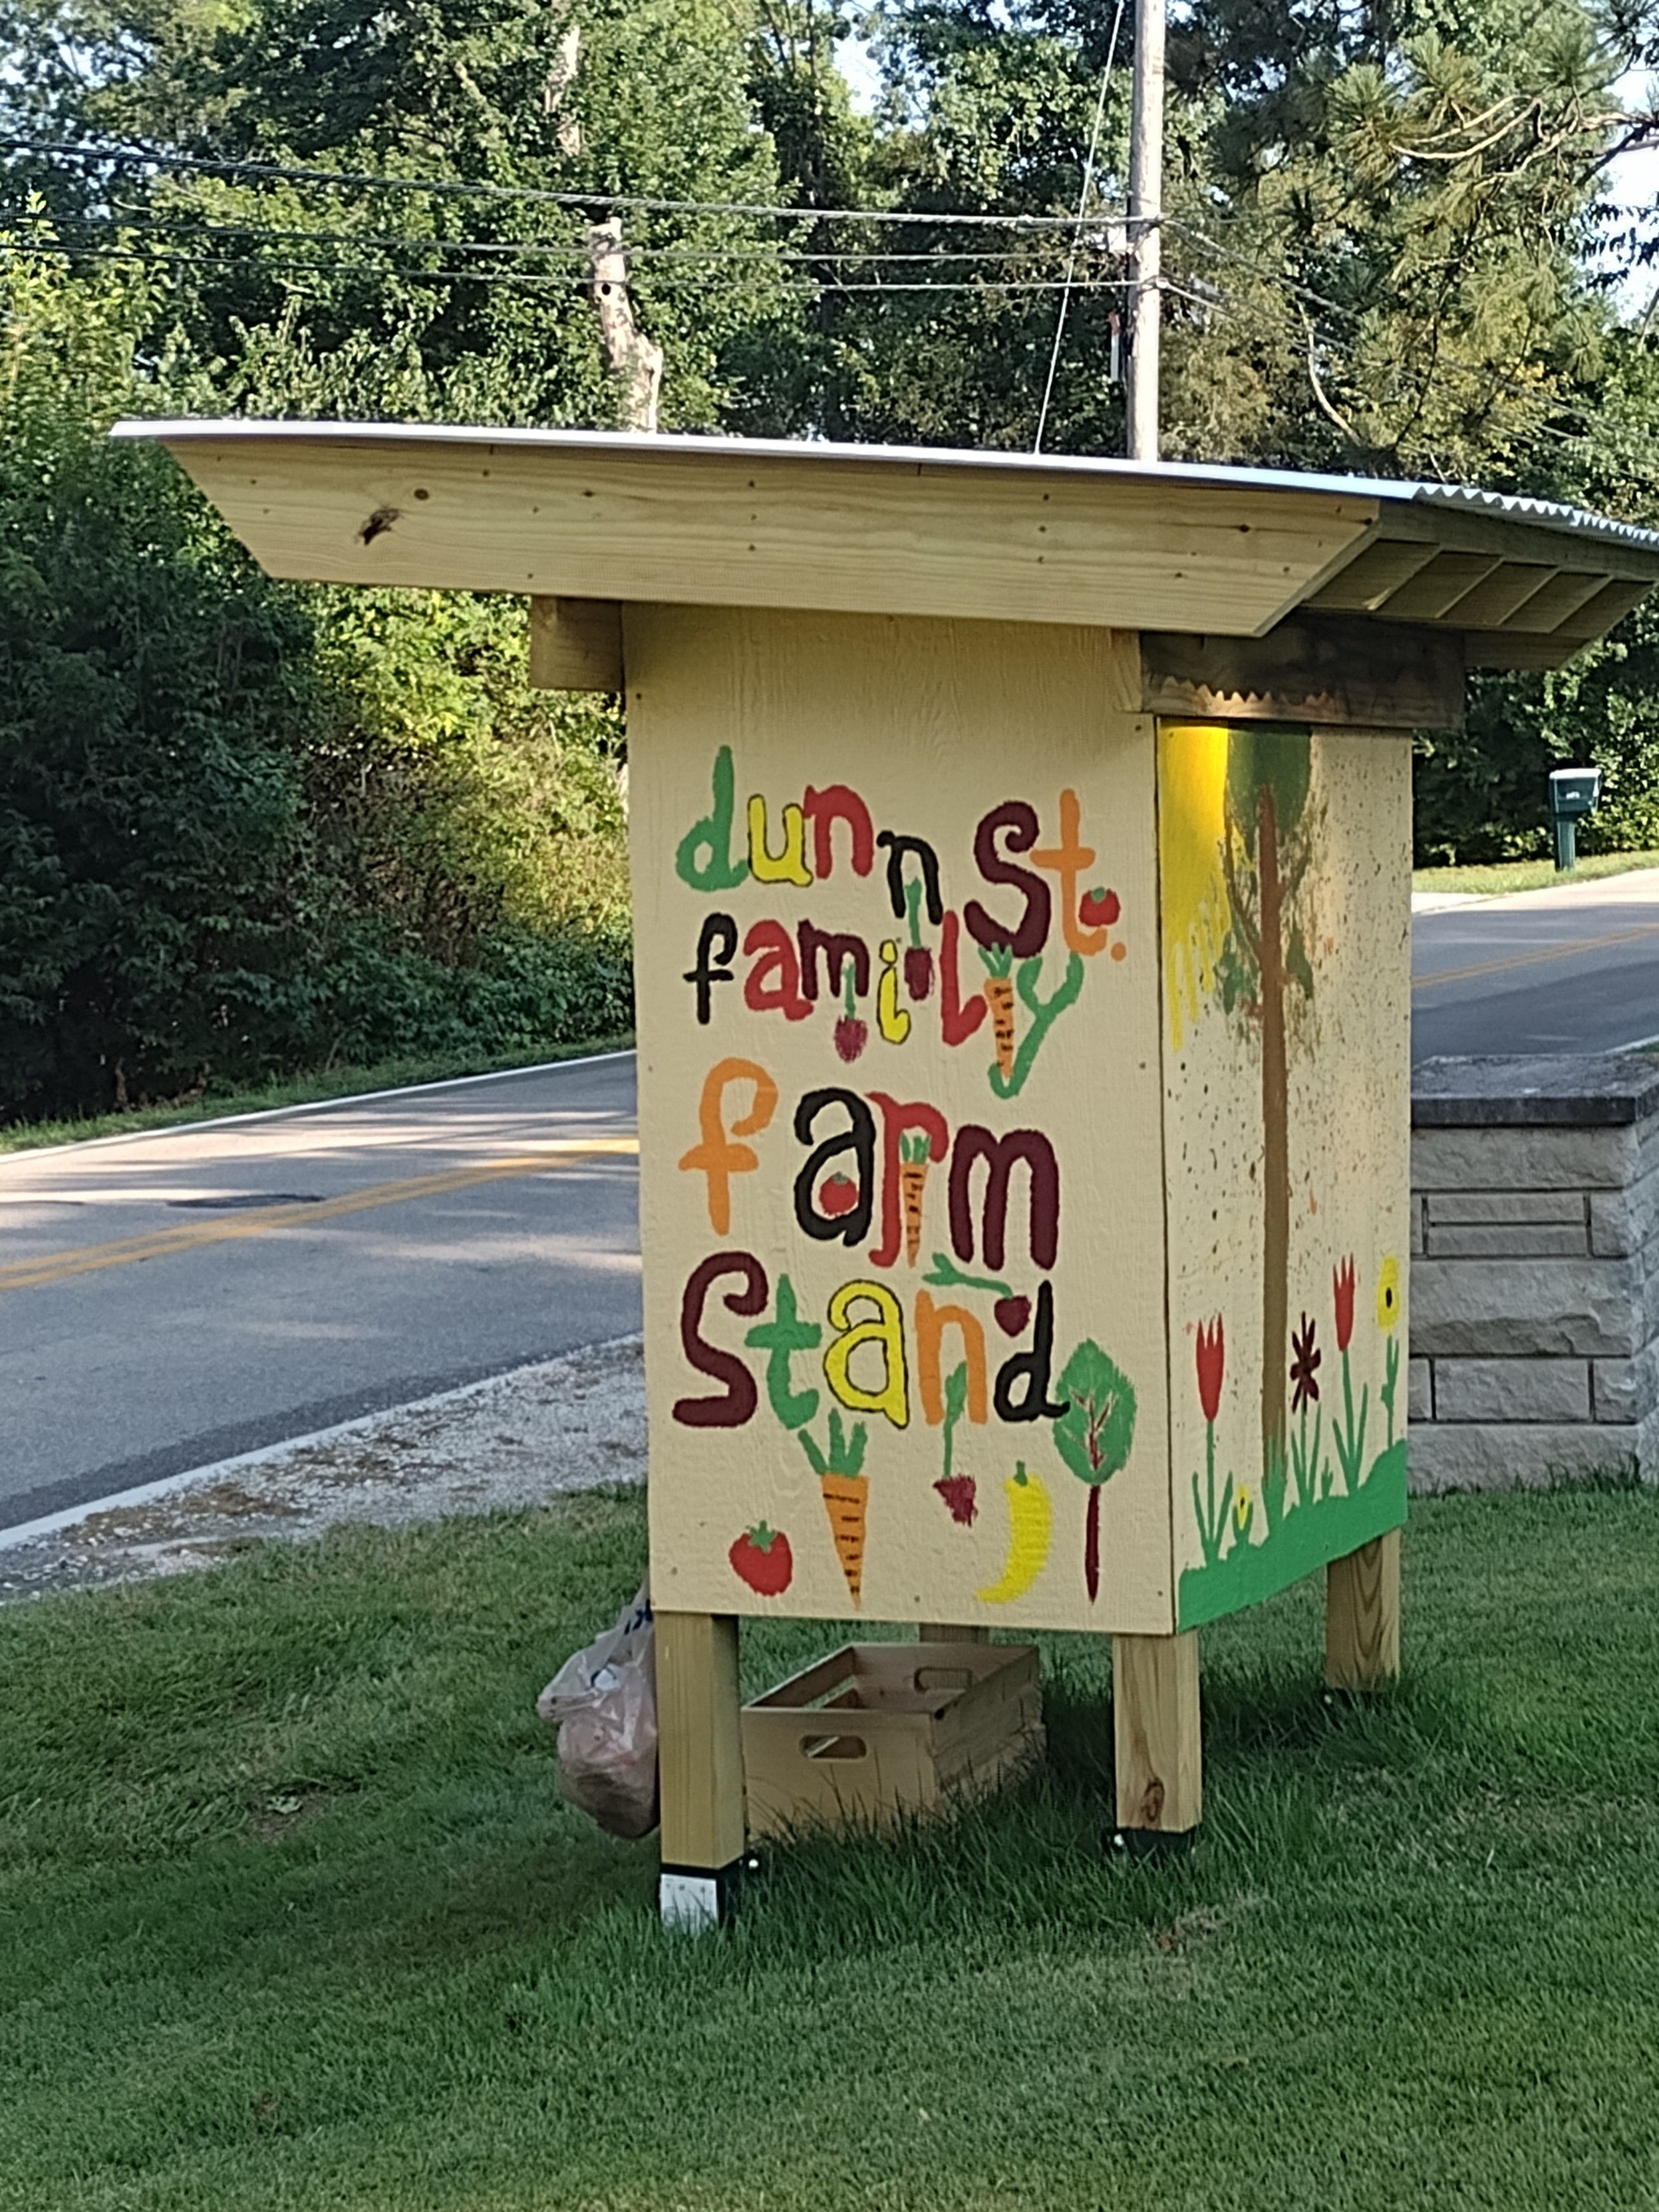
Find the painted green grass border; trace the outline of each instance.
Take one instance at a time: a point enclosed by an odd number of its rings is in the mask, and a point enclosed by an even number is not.
[[[0,1613],[0,2207],[65,2212],[1125,2212],[1149,2203],[1197,2212],[1634,2207],[1659,2197],[1659,1495],[1621,1491],[1420,1500],[1405,1534],[1407,1686],[1370,1703],[1322,1692],[1317,1579],[1204,1632],[1207,1820],[1191,1857],[1163,1871],[1115,1865],[1097,1847],[1109,1809],[1109,1649],[1098,1638],[1043,1638],[1051,1759],[1029,1784],[937,1830],[781,1852],[731,1934],[705,1942],[664,1939],[653,1921],[654,1845],[614,1844],[560,1804],[532,1699],[558,1660],[633,1591],[644,1559],[642,1500],[596,1493],[535,1513],[275,1547],[185,1581],[17,1606]],[[744,1632],[750,1687],[778,1680],[835,1632],[764,1622]]]
[[[1414,892],[1460,892],[1479,896],[1496,896],[1609,877],[1659,866],[1659,850],[1582,856],[1574,870],[1565,875],[1559,874],[1549,859],[1454,867],[1415,868],[1411,878]]]
[[[477,1075],[509,1073],[527,1064],[522,1054],[503,1058],[478,1054],[457,1054],[343,1065],[302,1073],[255,1088],[204,1094],[201,1098],[75,1119],[0,1126],[0,1155],[36,1148],[187,1126],[204,1121]],[[532,1064],[549,1064],[634,1047],[632,1031],[546,1048]]]

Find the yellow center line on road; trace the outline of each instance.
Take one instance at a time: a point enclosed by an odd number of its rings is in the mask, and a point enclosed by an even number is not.
[[[491,1182],[546,1173],[592,1158],[638,1154],[636,1136],[555,1142],[526,1155],[376,1184],[309,1206],[279,1205],[241,1213],[234,1218],[198,1224],[46,1255],[0,1266],[0,1292],[41,1286],[100,1270],[260,1235],[278,1228],[302,1227],[366,1210],[456,1192]]]
[[[1659,936],[1659,922],[1601,937],[1574,939],[1562,944],[1414,977],[1412,987],[1414,993],[1447,983],[1472,980],[1534,964],[1568,958]]]

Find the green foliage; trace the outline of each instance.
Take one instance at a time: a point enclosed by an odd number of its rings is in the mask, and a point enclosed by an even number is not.
[[[665,356],[661,417],[668,426],[1029,448],[1055,369],[1042,440],[1054,450],[1115,452],[1123,432],[1113,350],[1125,302],[1122,246],[1105,220],[1126,189],[1132,8],[1107,88],[1085,234],[954,228],[950,212],[1070,216],[1077,209],[1117,0],[882,0],[866,15],[832,1],[509,0],[486,17],[458,0],[399,0],[372,15],[337,0],[0,0],[0,127],[37,140],[139,143],[164,154],[449,184],[448,192],[0,155],[22,271],[76,260],[36,353],[58,398],[37,421],[80,456],[25,514],[8,457],[6,537],[75,622],[33,623],[21,698],[52,695],[121,751],[127,786],[94,775],[114,836],[140,799],[177,818],[160,750],[131,741],[133,717],[161,738],[167,689],[216,732],[196,805],[210,883],[166,861],[185,994],[170,1013],[155,941],[116,930],[128,969],[112,1029],[77,1012],[75,1070],[24,1054],[26,1096],[93,1104],[122,1079],[188,1083],[199,1066],[332,1048],[338,1006],[371,1007],[356,979],[402,962],[434,1036],[483,1016],[452,977],[489,975],[507,1035],[569,1001],[568,962],[598,946],[610,1011],[626,927],[617,711],[536,698],[521,681],[521,613],[512,603],[276,590],[252,574],[158,464],[94,457],[89,428],[125,409],[606,424],[619,404],[586,286],[587,228],[616,192],[684,204],[626,210],[635,309]],[[1164,446],[1170,455],[1465,478],[1584,500],[1640,520],[1654,505],[1659,347],[1616,323],[1592,264],[1613,224],[1597,182],[1644,18],[1571,0],[1391,0],[1388,6],[1197,0],[1171,27],[1165,234]],[[1419,757],[1419,858],[1494,858],[1542,849],[1541,774],[1561,758],[1600,760],[1608,795],[1583,846],[1659,837],[1653,637],[1641,619],[1560,676],[1482,679],[1467,732],[1426,742]],[[7,830],[7,1016],[34,1027],[78,956],[53,919],[56,799],[34,793]],[[79,689],[56,689],[43,657],[125,590],[146,608],[152,659],[75,659]],[[852,33],[874,37],[884,85],[874,115],[854,113],[834,57]],[[830,220],[836,207],[903,214],[899,228]],[[64,838],[102,882],[90,830]],[[799,220],[732,211],[787,203]],[[22,211],[34,189],[57,228]]]
[[[1547,775],[1553,767],[1595,763],[1603,769],[1602,807],[1580,822],[1577,842],[1586,854],[1659,846],[1659,616],[1648,605],[1561,670],[1538,676],[1492,677],[1472,688],[1468,728],[1462,733],[1437,733],[1418,740],[1414,781],[1415,848],[1421,865],[1492,861],[1545,855],[1550,849]]]
[[[1311,779],[1311,750],[1305,729],[1284,730],[1246,723],[1231,732],[1228,742],[1226,803],[1229,826],[1252,864],[1255,861],[1261,795],[1271,792],[1277,834],[1281,848],[1287,849],[1301,831]]]
[[[867,1427],[863,1422],[843,1423],[839,1412],[832,1407],[828,1416],[828,1449],[820,1446],[810,1430],[803,1426],[797,1434],[813,1473],[821,1479],[832,1474],[856,1478],[863,1472],[867,1444]]]
[[[0,398],[0,1115],[32,1117],[190,1093],[312,1062],[413,1054],[532,1054],[568,1037],[616,1032],[630,1019],[615,716],[602,709],[550,709],[522,681],[522,609],[470,599],[349,606],[264,579],[158,450],[106,441],[106,422],[131,400],[131,332],[150,303],[139,284],[69,280],[8,248],[0,264],[6,320]]]

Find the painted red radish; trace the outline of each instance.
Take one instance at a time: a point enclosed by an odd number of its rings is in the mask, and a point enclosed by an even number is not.
[[[854,967],[850,959],[845,965],[844,1012],[835,1024],[834,1038],[836,1050],[842,1061],[849,1064],[856,1060],[864,1049],[868,1036],[868,1026],[855,1012]]]
[[[944,1502],[953,1521],[960,1526],[971,1526],[975,1519],[977,1509],[975,1480],[971,1475],[955,1474],[936,1481],[933,1486]]]

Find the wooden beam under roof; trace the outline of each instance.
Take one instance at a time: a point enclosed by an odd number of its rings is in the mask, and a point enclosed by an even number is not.
[[[1462,727],[1465,665],[1461,637],[1454,631],[1401,625],[1386,627],[1354,617],[1291,617],[1265,638],[1249,639],[1143,631],[1140,637],[1143,711],[1200,720],[1283,721],[1365,730]]]
[[[1435,559],[1437,548],[1431,543],[1404,542],[1371,535],[1354,556],[1303,603],[1310,613],[1375,613],[1400,587]]]
[[[1605,573],[1593,569],[1578,573],[1558,573],[1506,621],[1503,627],[1547,635],[1568,617],[1578,611],[1611,580]],[[1477,623],[1473,628],[1486,627]]]
[[[1557,579],[1559,572],[1554,568],[1534,563],[1500,562],[1448,609],[1442,620],[1464,629],[1487,629],[1513,627],[1522,629],[1550,627],[1533,621],[1530,611],[1544,586]]]
[[[1626,579],[1589,578],[1584,580],[1592,587],[1578,606],[1547,631],[1531,631],[1519,625],[1498,629],[1470,629],[1465,632],[1465,660],[1469,667],[1523,670],[1547,670],[1562,666],[1592,641],[1605,635],[1647,596],[1650,586]]]

